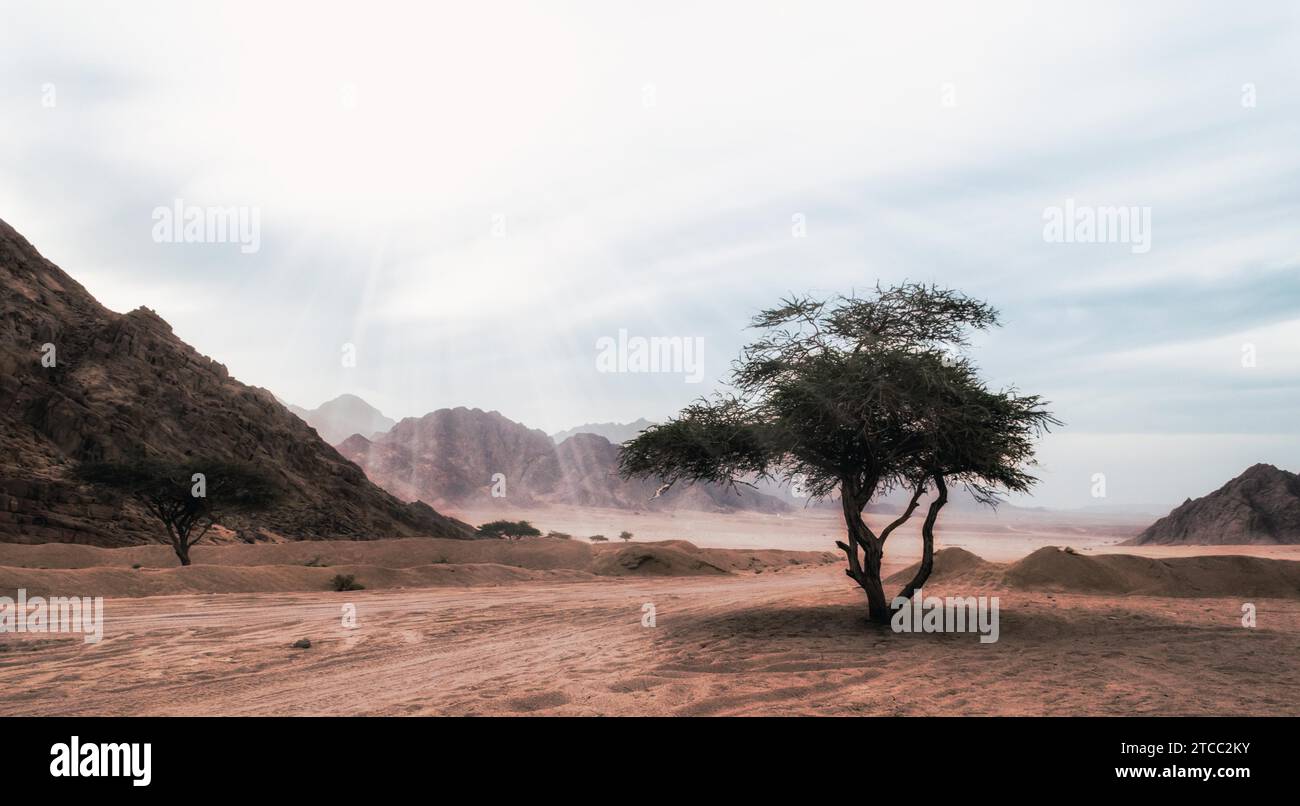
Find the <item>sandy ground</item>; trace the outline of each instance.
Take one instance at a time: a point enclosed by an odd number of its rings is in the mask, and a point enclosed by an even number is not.
[[[826,567],[771,574],[703,578],[629,579],[362,593],[188,596],[112,601],[103,642],[28,637],[0,654],[0,714],[1059,714],[1300,714],[1300,602],[1258,601],[1260,628],[1242,628],[1238,600],[1087,596],[989,590],[1002,595],[1001,636],[996,644],[980,644],[974,635],[901,635],[863,623],[862,601],[837,568]],[[340,625],[344,602],[357,607],[357,628]],[[643,604],[656,608],[656,626],[642,627]],[[302,636],[312,639],[310,650],[289,647]]]
[[[0,635],[0,714],[647,714],[1300,714],[1300,597],[1115,595],[1017,587],[1004,569],[938,573],[925,590],[928,595],[997,595],[1001,605],[999,642],[982,645],[974,634],[900,634],[864,622],[864,600],[837,564],[792,563],[787,555],[755,561],[752,554],[711,555],[726,573],[607,576],[554,563],[539,576],[404,589],[117,596],[107,599],[104,639],[89,645],[76,636]],[[1050,563],[1080,563],[1093,571],[1106,552],[1144,553],[1112,547],[1121,536],[1092,524],[1073,530],[1041,522],[1022,529],[949,528],[948,535],[987,558],[1007,563],[1067,535],[1081,555],[1035,555]],[[266,568],[299,570],[298,545],[209,548],[210,568],[248,569],[249,556],[268,548]],[[408,557],[406,570],[430,566],[397,540],[378,544],[309,544],[342,561]],[[58,573],[56,551],[15,569],[31,547],[0,547],[7,585],[37,573]],[[748,544],[825,549],[813,541],[823,524],[770,528]],[[1174,580],[1241,582],[1219,570],[1240,560],[1176,562]],[[82,572],[143,573],[133,552],[166,561],[152,546],[101,559]],[[890,546],[888,573],[900,572],[913,556],[906,538]],[[1298,558],[1294,547],[1249,547],[1246,552],[1265,558]],[[1224,554],[1217,548],[1147,551],[1154,557]],[[1258,627],[1242,627],[1240,606],[1248,600],[1257,608]],[[634,532],[650,536],[663,525],[647,517]],[[1146,567],[1121,557],[1114,561],[1129,576]],[[342,625],[345,605],[355,605],[356,628]],[[655,626],[642,626],[645,604],[655,607]],[[717,542],[737,547],[742,541],[722,533]],[[291,648],[300,637],[312,640],[310,649]],[[593,564],[617,546],[596,549]],[[574,559],[586,546],[565,549]]]

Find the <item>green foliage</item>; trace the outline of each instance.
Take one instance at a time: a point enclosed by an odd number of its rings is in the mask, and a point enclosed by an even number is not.
[[[339,592],[364,590],[365,586],[356,582],[354,575],[337,574],[330,580],[330,586],[333,591]]]
[[[593,535],[588,538],[590,542],[594,543],[599,542],[608,542],[608,538],[603,535],[597,534],[598,535]]]
[[[994,488],[1022,491],[1035,481],[1023,468],[1032,463],[1033,438],[1055,422],[1039,397],[1021,397],[1013,390],[991,392],[979,379],[972,363],[962,354],[971,333],[998,324],[992,307],[951,290],[914,283],[880,289],[870,298],[840,297],[825,301],[796,297],[756,316],[751,324],[763,333],[732,367],[731,393],[696,402],[666,423],[651,427],[625,445],[619,465],[622,476],[658,476],[667,484],[702,481],[735,485],[750,477],[795,481],[815,500],[839,493],[864,506],[874,494],[899,485],[912,489],[937,473],[966,484],[980,501],[994,502]]]
[[[568,540],[572,540],[572,535],[567,533],[560,532],[551,530],[547,532],[545,536],[549,538]]]
[[[626,542],[631,540],[635,536],[630,532],[625,530],[620,533],[619,538]]]
[[[525,520],[517,521],[497,520],[478,526],[477,534],[483,537],[517,539],[524,537],[534,537],[542,535],[540,531]]]

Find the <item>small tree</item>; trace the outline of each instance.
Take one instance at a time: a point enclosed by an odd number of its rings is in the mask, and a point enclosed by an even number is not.
[[[608,542],[608,538],[603,535],[593,535],[589,537],[589,541],[593,543],[600,542]]]
[[[214,460],[178,462],[149,459],[138,459],[133,461],[89,463],[80,466],[76,474],[81,481],[106,487],[134,499],[163,524],[167,532],[165,543],[171,545],[183,567],[191,564],[190,551],[222,517],[237,513],[260,511],[272,506],[280,497],[280,490],[271,478],[251,465]]]
[[[847,554],[847,573],[866,593],[871,620],[887,624],[892,613],[879,575],[886,538],[910,518],[928,488],[937,490],[923,527],[926,549],[921,572],[903,592],[909,597],[925,580],[931,567],[934,524],[947,499],[947,481],[963,481],[983,503],[996,502],[995,489],[1024,490],[1035,481],[1023,468],[1032,463],[1033,438],[1055,422],[1039,397],[988,391],[962,353],[970,332],[997,325],[997,313],[989,305],[951,290],[912,283],[876,290],[874,297],[792,298],[756,316],[752,324],[764,334],[746,348],[731,373],[734,392],[695,403],[665,424],[650,427],[624,446],[620,459],[621,475],[663,479],[660,494],[679,481],[739,484],[751,477],[797,482],[813,501],[838,494],[847,528],[847,539],[836,544]],[[876,535],[862,516],[874,496],[901,486],[913,494],[903,513]]]
[[[525,537],[541,536],[541,532],[525,520],[516,522],[504,520],[497,520],[481,525],[477,530],[479,535],[485,537],[500,538],[515,540]]]
[[[622,531],[619,536],[619,538],[626,542],[630,541],[634,537],[633,533],[626,531]]]

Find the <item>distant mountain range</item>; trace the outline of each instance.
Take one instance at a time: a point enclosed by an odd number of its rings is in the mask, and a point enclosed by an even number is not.
[[[396,421],[384,415],[377,409],[355,395],[343,394],[311,410],[287,403],[287,408],[316,430],[323,440],[332,445],[336,445],[354,434],[372,437],[386,432],[395,425]]]
[[[674,508],[718,511],[741,510],[772,512],[840,507],[835,498],[814,503],[793,494],[789,485],[773,480],[752,480],[752,486],[678,485],[657,498],[658,482],[619,479],[617,473],[619,447],[655,423],[644,418],[628,423],[586,424],[550,435],[549,446],[544,434],[494,412],[463,408],[437,410],[421,418],[409,418],[387,432],[366,437],[360,433],[335,445],[342,454],[362,467],[373,481],[404,500],[426,500],[438,506],[557,503],[620,508]],[[868,507],[869,513],[901,512],[911,495],[908,491],[897,489],[881,496]],[[960,486],[950,490],[949,512],[988,512],[988,508],[974,501]],[[506,479],[504,500],[491,498],[491,476],[500,472]],[[386,417],[357,397],[345,395],[354,401],[349,410]],[[1023,509],[1005,503],[1004,508],[1019,511]]]
[[[1267,464],[1256,464],[1217,490],[1201,498],[1188,500],[1128,542],[1132,545],[1161,544],[1300,544],[1300,476]]]
[[[648,427],[656,424],[644,418],[640,418],[632,423],[617,423],[613,422],[592,424],[586,424],[550,435],[552,440],[558,445],[570,437],[579,434],[593,434],[603,437],[615,445],[621,445],[637,436]]]
[[[667,509],[787,511],[788,503],[743,487],[737,490],[713,484],[678,485],[656,497],[660,483],[654,480],[623,480],[617,476],[619,447],[603,436],[578,432],[557,444],[545,434],[496,413],[462,407],[435,411],[419,418],[405,418],[386,433],[372,439],[356,434],[336,445],[341,454],[361,467],[373,481],[404,500],[424,500],[438,506],[569,504],[630,509]]]
[[[276,479],[285,490],[281,502],[267,512],[223,522],[249,537],[322,538],[371,538],[409,536],[468,537],[470,528],[419,503],[403,503],[376,486],[265,390],[248,386],[230,377],[225,367],[182,342],[158,315],[144,307],[123,315],[104,308],[81,284],[43,257],[7,223],[0,225],[0,392],[0,540],[12,542],[73,542],[100,545],[121,545],[157,539],[161,526],[132,501],[123,502],[109,491],[73,481],[73,472],[81,462],[150,458],[178,461],[196,458],[253,463]]]

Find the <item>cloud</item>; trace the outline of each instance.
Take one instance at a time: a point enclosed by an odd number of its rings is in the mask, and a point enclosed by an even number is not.
[[[1240,8],[1211,3],[982,4],[720,3],[634,14],[604,3],[434,5],[314,3],[133,4],[120,9],[51,1],[12,9],[0,34],[1,215],[113,307],[153,306],[198,348],[228,364],[237,376],[304,403],[371,389],[391,416],[418,415],[438,405],[482,405],[552,431],[583,421],[665,417],[700,391],[664,378],[596,375],[590,345],[617,330],[705,338],[709,377],[722,378],[753,311],[792,291],[838,292],[906,279],[948,283],[1002,308],[1006,327],[982,340],[975,356],[994,381],[1046,394],[1073,428],[1096,432],[1243,430],[1294,433],[1282,396],[1300,383],[1291,348],[1271,346],[1299,304],[1300,104],[1293,54],[1298,12],[1285,2]],[[256,205],[262,213],[262,252],[248,256],[218,245],[153,244],[149,211],[179,197],[194,205]],[[1152,251],[1135,256],[1126,244],[1044,243],[1042,209],[1072,198],[1083,204],[1151,206]],[[1244,383],[1220,366],[1234,340],[1259,331],[1260,370]],[[361,349],[356,369],[338,366],[342,343]],[[57,106],[41,105],[44,85],[57,87]],[[803,216],[807,237],[794,237],[793,215]]]

